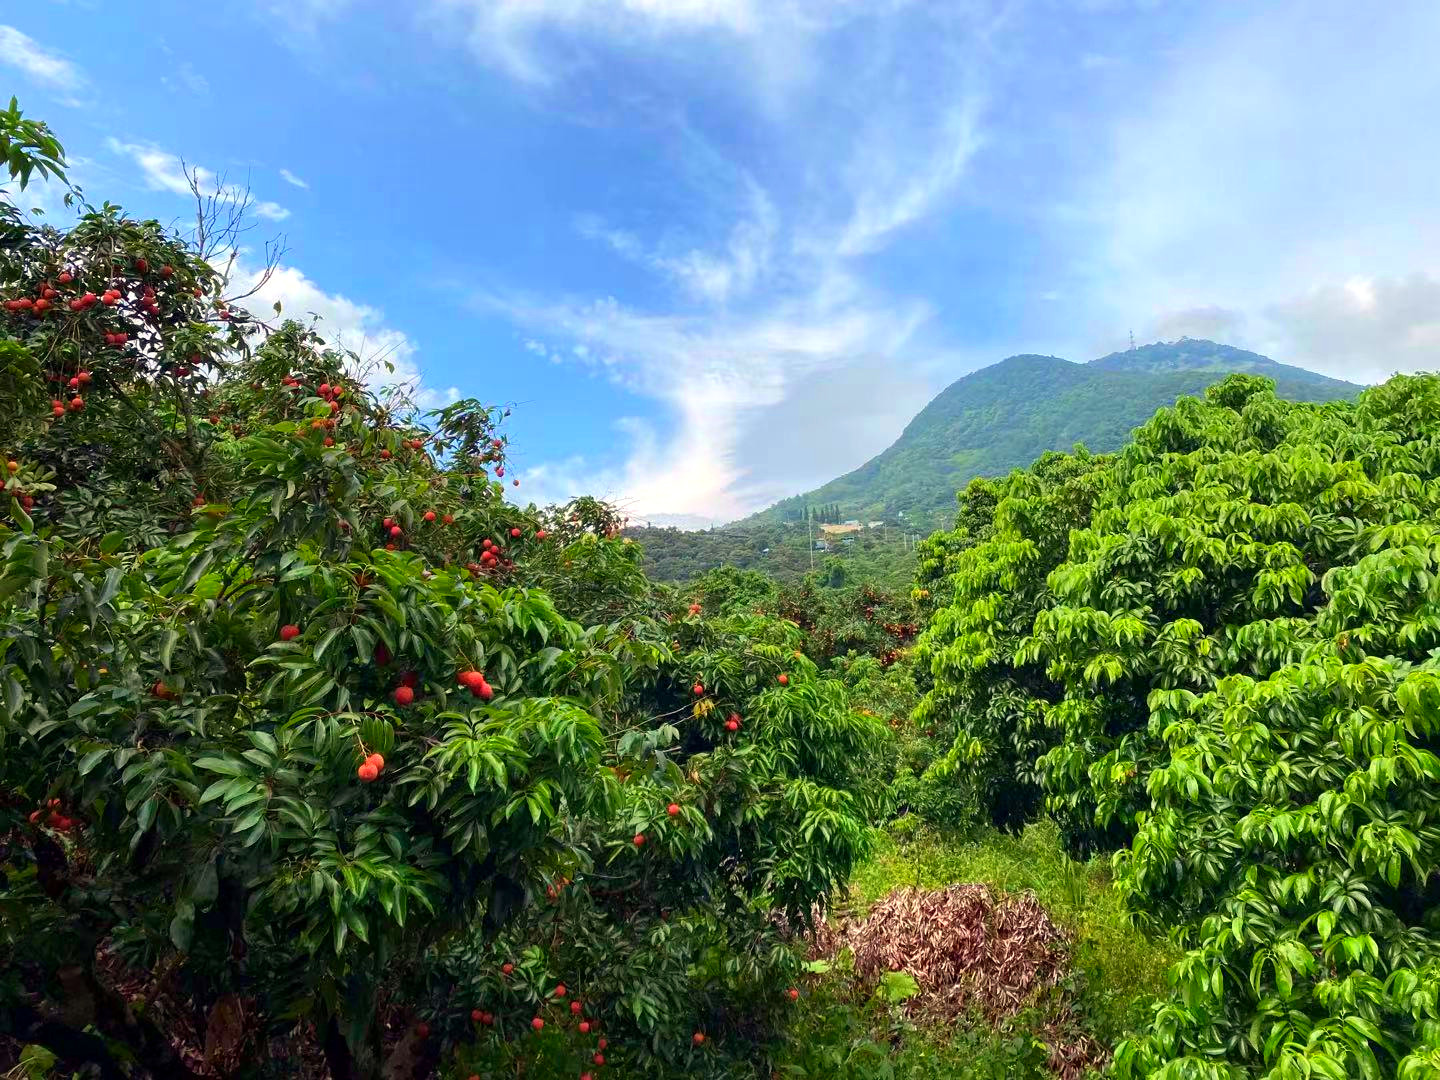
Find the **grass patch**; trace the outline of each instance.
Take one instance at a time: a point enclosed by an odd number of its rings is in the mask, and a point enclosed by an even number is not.
[[[1075,861],[1064,852],[1057,829],[1049,822],[1034,823],[1018,836],[989,831],[957,837],[903,818],[878,834],[873,855],[854,873],[849,898],[836,913],[862,914],[891,890],[904,886],[934,889],[957,883],[983,883],[1003,892],[1033,891],[1055,922],[1073,935],[1071,990],[1079,1024],[1099,1041],[1109,1046],[1148,1017],[1150,1003],[1165,989],[1164,973],[1179,954],[1169,943],[1150,939],[1128,924],[1106,860]],[[827,1049],[864,1047],[859,1029],[870,1027],[870,1038],[885,1046],[891,1076],[917,1078],[947,1076],[971,1078],[1046,1076],[1043,1051],[1037,1050],[1037,1018],[1022,1015],[998,1033],[983,1024],[879,1030],[873,1003],[850,1016],[842,1003],[859,1003],[865,991],[837,973],[820,992],[830,1018],[813,1031],[811,1048],[838,1076],[869,1077],[868,1065],[831,1056]],[[807,1068],[791,1075],[823,1075]]]

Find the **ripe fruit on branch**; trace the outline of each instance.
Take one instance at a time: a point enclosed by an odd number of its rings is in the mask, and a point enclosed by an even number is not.
[[[372,764],[367,761],[358,767],[357,772],[358,777],[361,782],[368,783],[375,781],[379,774],[379,770]]]
[[[570,1003],[570,1010],[573,1015],[577,1015],[581,1012],[583,1007],[581,1001],[575,1000]]]
[[[593,1056],[592,1060],[596,1066],[603,1066],[605,1063],[605,1058],[603,1054],[597,1051]]]
[[[453,515],[447,514],[442,517],[443,524],[448,525],[452,525],[455,519],[454,519]]]
[[[800,994],[797,988],[790,988],[788,991],[788,995],[791,1001],[797,1001]]]
[[[695,696],[702,696],[704,693],[704,688],[703,684],[697,682],[692,689]]]
[[[503,964],[501,968],[502,974],[507,976],[513,972],[514,968],[514,964],[506,962],[508,963]]]
[[[543,1029],[545,1021],[539,1017],[532,1018],[531,1025],[532,1029],[538,1032]]]
[[[382,460],[389,460],[391,457],[391,451],[387,449],[382,449],[379,455]]]
[[[540,540],[544,540],[547,535],[546,531],[543,529],[538,529],[535,535],[536,539]]]
[[[732,718],[728,720],[725,725],[727,731],[733,733],[738,731],[741,725],[738,721]]]
[[[583,1021],[578,1025],[578,1029],[581,1034],[588,1034],[591,1029],[591,1024],[587,1021]]]
[[[414,700],[415,694],[413,689],[403,685],[395,689],[393,696],[395,703],[402,707],[406,707],[412,704]]]
[[[300,626],[293,624],[287,624],[282,626],[279,632],[280,641],[288,642],[301,635]]]
[[[436,520],[437,516],[434,511],[426,511],[423,516],[424,521],[428,523],[432,523]]]
[[[637,833],[633,838],[632,842],[637,848],[643,846],[647,840],[643,833]]]
[[[389,535],[397,539],[403,535],[403,531],[399,525],[395,525],[390,528]]]
[[[667,814],[672,817],[678,816],[682,809],[677,803],[670,803],[667,807]]]
[[[692,1041],[694,1045],[699,1046],[705,1041],[705,1036],[702,1032],[697,1032],[692,1035]]]
[[[777,678],[778,683],[783,686],[788,685],[789,681],[787,674],[782,673]]]
[[[566,987],[562,984],[558,984],[552,992],[554,996],[563,998],[566,994]]]
[[[365,763],[374,767],[379,772],[383,772],[385,765],[385,759],[380,753],[371,753],[366,759]]]
[[[510,535],[514,538],[519,538],[522,534],[521,530],[517,527],[512,527],[510,531]]]
[[[477,1023],[481,1021],[483,1015],[482,1011],[478,1009],[472,1009],[470,1015],[472,1021]]]

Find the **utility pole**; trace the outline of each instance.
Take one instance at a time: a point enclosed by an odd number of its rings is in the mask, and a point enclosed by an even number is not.
[[[813,574],[814,566],[814,552],[813,529],[813,514],[807,514],[807,520],[809,543],[808,543],[810,555],[809,561],[810,563],[810,570]]]

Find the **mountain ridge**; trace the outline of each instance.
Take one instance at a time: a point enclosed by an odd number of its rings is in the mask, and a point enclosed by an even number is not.
[[[1364,387],[1279,362],[1257,353],[1204,339],[1182,338],[1173,342],[1156,342],[1081,363],[1043,354],[1017,354],[960,377],[939,393],[907,424],[893,444],[861,465],[815,489],[777,502],[727,528],[803,518],[806,507],[839,506],[840,517],[905,519],[919,525],[939,525],[954,506],[955,493],[977,475],[1000,475],[1027,465],[1046,450],[1069,450],[1078,442],[1097,454],[1119,448],[1133,429],[1181,396],[1196,395],[1228,374],[1239,372],[1270,377],[1281,397],[1309,402],[1352,397]]]

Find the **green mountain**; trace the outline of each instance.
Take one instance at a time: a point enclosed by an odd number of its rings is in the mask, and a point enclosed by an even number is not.
[[[1363,388],[1226,345],[1187,337],[1176,342],[1151,344],[1079,364],[1051,356],[1017,355],[963,377],[944,390],[911,421],[893,445],[858,468],[813,491],[787,499],[737,524],[756,525],[803,519],[806,509],[838,504],[843,518],[897,520],[903,512],[905,521],[921,528],[943,524],[954,509],[956,492],[978,475],[1000,475],[1029,464],[1046,450],[1070,450],[1077,442],[1098,453],[1118,449],[1133,428],[1182,395],[1197,395],[1230,372],[1254,373],[1274,379],[1281,397],[1312,402],[1351,397]]]

